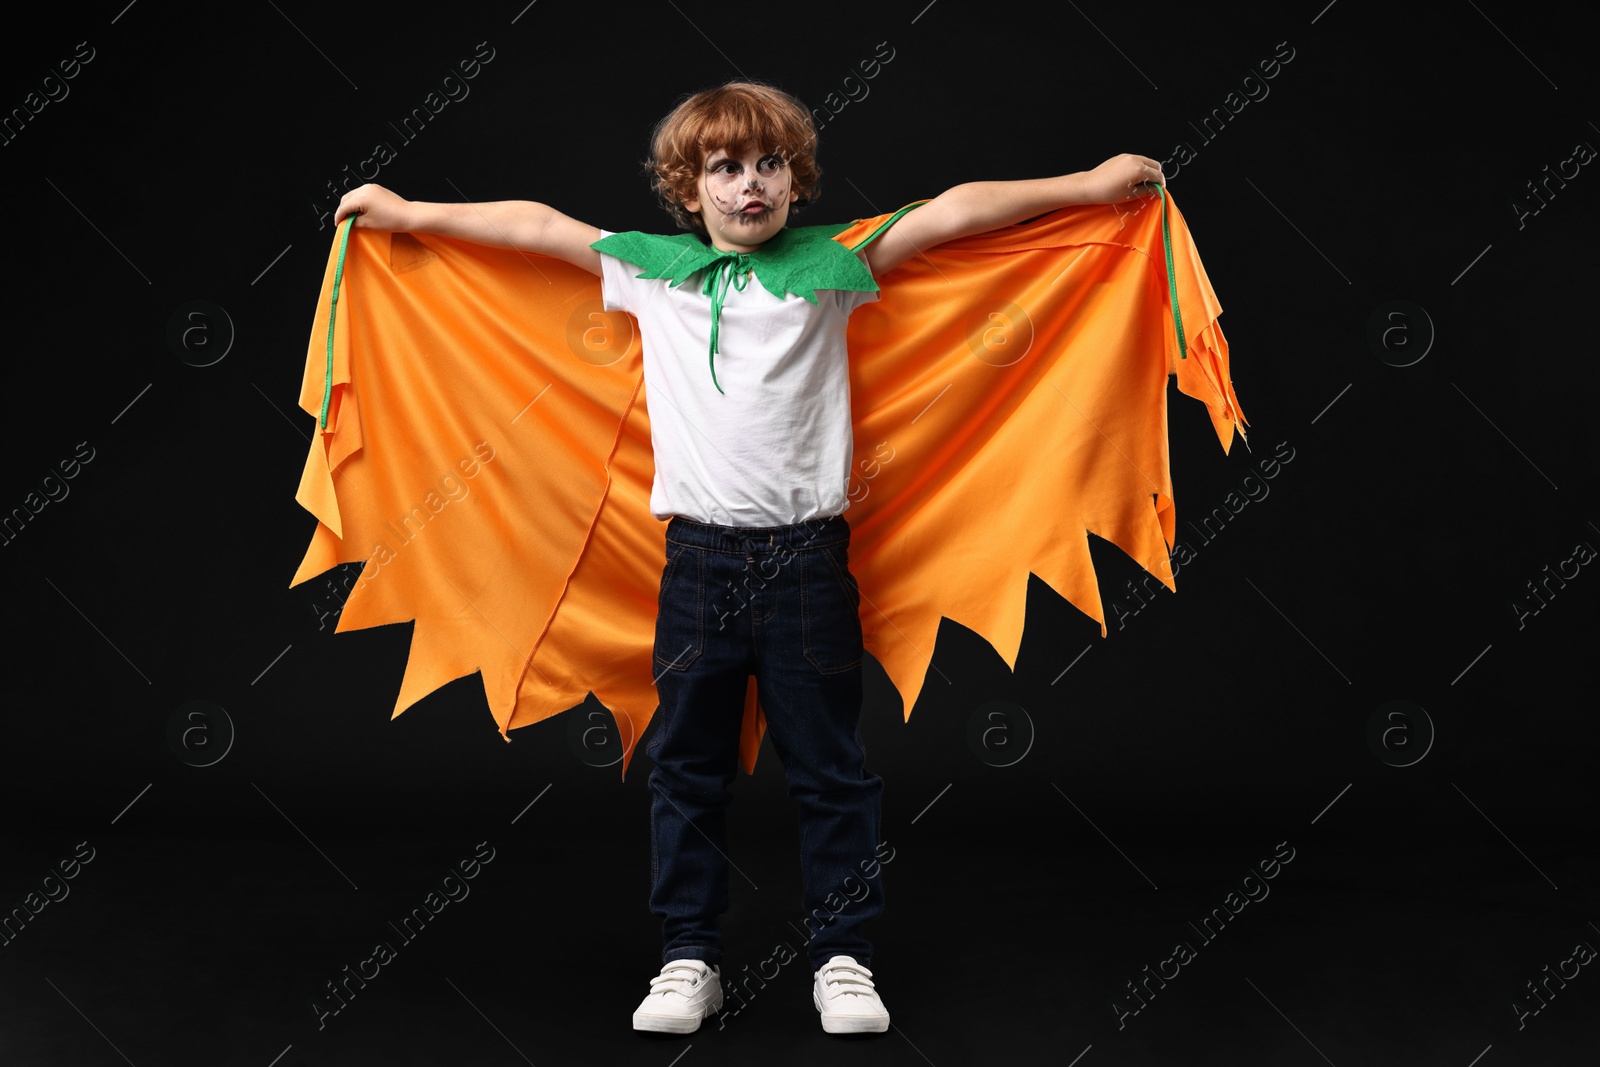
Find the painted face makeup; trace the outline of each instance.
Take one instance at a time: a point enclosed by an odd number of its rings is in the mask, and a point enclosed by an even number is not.
[[[772,213],[788,203],[790,192],[790,177],[786,161],[776,153],[760,154],[750,153],[742,160],[725,151],[712,154],[708,160],[704,184],[710,207],[727,218],[731,222],[737,220],[758,223],[766,222]]]
[[[792,173],[782,153],[755,148],[739,152],[724,148],[708,152],[696,184],[696,197],[684,201],[685,208],[700,215],[711,244],[725,251],[751,252],[783,230],[795,199]]]

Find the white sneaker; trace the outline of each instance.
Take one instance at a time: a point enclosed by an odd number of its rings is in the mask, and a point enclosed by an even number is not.
[[[651,991],[633,1014],[633,1030],[675,1033],[689,1033],[698,1029],[704,1017],[720,1010],[723,1003],[719,966],[708,966],[702,960],[673,960],[662,967],[659,975],[650,980]]]
[[[821,1016],[823,1029],[829,1033],[886,1032],[889,1026],[889,1014],[871,980],[871,971],[847,955],[834,955],[814,976],[813,1002]]]

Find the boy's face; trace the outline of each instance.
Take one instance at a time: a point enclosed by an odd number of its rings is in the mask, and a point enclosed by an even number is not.
[[[754,149],[739,155],[725,148],[706,153],[696,185],[698,196],[683,202],[686,209],[701,216],[712,244],[721,251],[752,252],[780,231],[786,223],[791,203],[792,184],[790,170],[781,155]]]

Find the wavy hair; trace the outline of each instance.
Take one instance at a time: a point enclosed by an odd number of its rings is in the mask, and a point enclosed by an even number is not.
[[[662,205],[683,229],[707,233],[701,214],[688,212],[683,201],[698,197],[697,181],[708,151],[727,150],[740,154],[753,150],[777,153],[784,158],[790,171],[793,205],[799,209],[819,198],[821,169],[816,162],[818,136],[810,113],[796,97],[766,83],[734,81],[687,96],[655,126],[651,139],[651,158],[644,163]]]

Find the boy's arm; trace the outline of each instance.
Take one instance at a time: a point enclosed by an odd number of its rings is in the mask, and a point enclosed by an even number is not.
[[[512,248],[552,256],[599,275],[601,271],[601,254],[588,246],[601,237],[599,228],[584,224],[546,205],[529,201],[511,201],[476,203],[432,203],[407,201],[383,187],[368,183],[344,195],[335,214],[335,225],[352,214],[361,215],[353,225],[366,228],[445,235],[491,246]]]
[[[1066,206],[1103,203],[1119,203],[1142,195],[1136,188],[1143,182],[1165,183],[1159,161],[1140,155],[1124,154],[1109,159],[1092,170],[1043,179],[976,182],[956,186],[905,215],[864,251],[873,274],[879,277],[924,250],[947,241],[1004,226]]]

